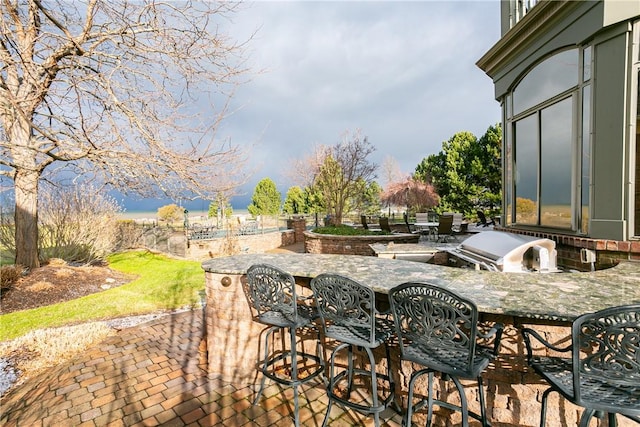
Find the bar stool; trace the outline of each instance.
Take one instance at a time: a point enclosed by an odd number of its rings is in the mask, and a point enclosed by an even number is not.
[[[261,384],[253,403],[257,404],[263,391],[267,377],[279,384],[293,387],[294,395],[294,418],[295,426],[299,426],[298,386],[314,379],[324,372],[324,359],[319,356],[320,350],[319,332],[312,323],[318,317],[315,308],[311,305],[298,304],[304,299],[297,296],[294,277],[274,266],[266,264],[254,264],[247,270],[245,292],[256,321],[267,326],[264,342],[264,357],[259,368],[262,373]],[[315,355],[299,351],[296,332],[303,328],[310,328],[318,334]],[[289,336],[289,349],[283,348],[279,351],[270,352],[269,343],[276,332],[283,334],[281,339],[288,330]]]
[[[592,417],[608,414],[609,426],[617,426],[616,413],[640,423],[640,304],[624,306],[613,307],[596,312],[582,315],[573,322],[570,345],[560,348],[550,343],[534,330],[529,328],[523,328],[522,332],[527,350],[529,365],[551,385],[543,394],[540,426],[544,427],[545,423],[548,395],[554,391],[559,393],[572,403],[585,408],[580,421],[580,426],[588,426]],[[569,353],[567,357],[534,356],[532,337],[542,344],[545,351],[549,349],[561,353]]]
[[[478,312],[474,303],[438,286],[424,283],[404,283],[392,289],[389,293],[389,299],[401,350],[401,359],[425,366],[426,367],[412,373],[409,382],[407,409],[403,422],[404,427],[411,425],[412,414],[427,405],[427,426],[432,424],[433,404],[462,412],[462,426],[469,426],[469,416],[481,421],[484,426],[489,426],[486,414],[485,401],[481,374],[498,352],[503,328],[503,324],[496,324],[486,333],[481,333],[478,329]],[[433,381],[435,372],[441,373],[443,379],[449,379],[454,382],[460,397],[460,406],[434,398]],[[477,380],[481,414],[469,411],[463,387],[459,378]],[[428,373],[428,397],[413,405],[414,387],[417,379]],[[493,341],[492,347],[481,346],[477,342],[478,338]]]
[[[361,413],[374,416],[375,426],[379,426],[380,413],[386,409],[395,398],[395,386],[390,369],[389,349],[386,342],[393,335],[393,324],[391,320],[380,317],[375,305],[375,294],[373,290],[349,278],[335,274],[321,274],[310,281],[322,323],[325,337],[340,343],[331,351],[327,394],[329,399],[327,411],[322,426],[327,424],[333,402]],[[370,388],[368,401],[364,402],[351,399],[355,379],[363,378]],[[387,374],[376,373],[376,361],[372,350],[383,344],[385,345],[387,361]],[[363,350],[368,357],[369,369],[354,367],[354,351],[356,347]],[[347,354],[347,367],[336,372],[336,357],[343,353],[346,348]],[[340,393],[339,389],[346,386],[346,393]],[[386,395],[383,390],[385,385],[389,385]],[[383,387],[379,391],[379,379]]]

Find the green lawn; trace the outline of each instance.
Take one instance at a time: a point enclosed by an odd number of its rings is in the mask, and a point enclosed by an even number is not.
[[[112,269],[136,275],[138,278],[127,284],[112,289],[54,305],[16,312],[0,316],[0,341],[12,339],[23,335],[32,330],[85,322],[174,309],[200,303],[199,291],[204,291],[204,274],[200,262],[171,259],[165,256],[144,251],[131,251],[110,256],[108,260]]]

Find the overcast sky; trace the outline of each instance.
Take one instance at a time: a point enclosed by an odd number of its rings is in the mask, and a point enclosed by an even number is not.
[[[218,137],[252,147],[250,166],[255,172],[243,190],[246,196],[232,200],[234,206],[241,209],[247,206],[256,183],[264,177],[272,178],[283,196],[291,184],[286,173],[293,159],[299,159],[310,153],[314,145],[335,145],[346,131],[360,130],[377,149],[370,159],[380,165],[387,156],[395,157],[403,173],[410,174],[424,157],[440,152],[442,143],[459,131],[469,131],[480,138],[488,127],[500,121],[500,107],[494,99],[492,81],[474,64],[500,37],[500,0],[450,1],[318,1],[258,1],[247,6],[234,17],[229,29],[233,37],[242,40],[257,30],[249,49],[249,65],[255,70],[265,70],[237,90],[233,103],[233,108],[240,108],[219,128]]]

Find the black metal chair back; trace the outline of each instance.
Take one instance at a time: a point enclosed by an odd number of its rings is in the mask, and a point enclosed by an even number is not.
[[[317,347],[316,354],[305,353],[303,345],[302,350],[298,350],[297,331],[301,328],[308,328],[318,333],[312,322],[317,316],[314,306],[298,303],[295,281],[292,275],[274,266],[266,264],[254,264],[247,270],[244,290],[251,308],[254,313],[254,320],[267,326],[264,336],[264,356],[259,368],[263,375],[259,389],[254,399],[254,406],[259,401],[265,386],[266,377],[280,384],[292,387],[294,392],[294,423],[296,427],[300,425],[299,412],[298,386],[313,380],[324,373],[324,360],[321,356],[319,337],[316,343]],[[270,345],[276,332],[282,334],[282,349],[278,351],[270,351]],[[289,339],[288,348],[286,348],[284,337],[288,333]]]
[[[489,221],[488,222],[486,216],[483,211],[479,210],[477,211],[478,223],[475,225],[479,226],[482,225],[483,227],[487,227],[490,225],[494,225],[494,221],[493,220]]]
[[[425,366],[425,368],[412,373],[409,384],[407,409],[403,425],[411,425],[412,414],[424,406],[428,406],[427,425],[431,423],[434,404],[452,409],[462,411],[462,426],[468,426],[468,416],[481,420],[483,426],[488,426],[481,374],[498,352],[503,326],[497,323],[487,334],[478,330],[478,310],[473,302],[438,286],[425,283],[405,283],[392,289],[389,293],[389,299],[401,350],[401,359]],[[460,397],[460,405],[433,398],[433,377],[436,372],[443,374],[443,378],[450,378],[455,384]],[[477,414],[468,409],[464,388],[458,378],[477,379],[481,413]],[[429,376],[427,398],[414,405],[413,401],[415,381],[425,373]],[[493,347],[480,346],[476,343],[478,339],[493,340]]]
[[[438,239],[446,240],[446,238],[453,235],[453,215],[441,215],[439,218],[437,233],[438,233]]]
[[[478,312],[474,303],[438,286],[422,283],[406,283],[393,289],[389,296],[397,334],[399,338],[402,358],[423,364],[425,355],[418,353],[416,349],[424,349],[428,353],[429,365],[440,371],[458,370],[468,377],[475,377],[475,367]]]
[[[389,218],[387,217],[380,217],[379,220],[380,229],[383,231],[390,233],[392,232],[391,227],[390,229]]]
[[[347,277],[335,274],[321,274],[312,280],[311,285],[314,294],[319,315],[325,328],[325,335],[330,338],[341,340],[347,339],[357,345],[372,347],[379,345],[376,339],[376,321],[375,294],[373,290]]]
[[[624,306],[612,307],[593,313],[581,315],[572,324],[572,343],[567,347],[559,348],[550,343],[534,330],[527,328],[522,329],[528,353],[529,364],[549,383],[550,387],[543,395],[541,425],[545,424],[547,397],[550,392],[557,391],[574,404],[585,407],[580,425],[588,425],[590,418],[598,413],[609,413],[609,425],[616,425],[616,414],[621,414],[640,423],[640,303]],[[533,336],[547,348],[560,352],[571,352],[570,357],[535,356],[532,341]]]
[[[368,225],[367,218],[365,215],[361,215],[361,224],[363,227],[363,228],[368,230],[369,229]]]
[[[256,311],[256,319],[263,323],[280,326],[287,326],[292,323],[295,326],[298,321],[298,315],[297,298],[294,279],[290,274],[285,272],[274,266],[266,264],[257,264],[251,266],[246,273],[247,279],[248,291],[247,296],[250,303]]]
[[[607,392],[599,396],[594,396],[584,391],[593,378],[615,384],[620,393],[627,394],[630,390],[635,390],[635,413],[640,416],[640,304],[628,306],[610,308],[591,314],[586,314],[576,319],[572,327],[573,343],[572,355],[573,361],[573,386],[577,404],[584,406],[604,405],[603,409],[620,410],[628,409],[626,400]]]
[[[344,276],[324,273],[310,281],[326,337],[334,340],[338,343],[332,351],[330,357],[327,393],[329,401],[322,427],[327,426],[333,402],[368,415],[374,415],[374,426],[380,426],[380,414],[394,402],[395,386],[391,371],[389,349],[386,342],[393,334],[393,325],[390,320],[379,315],[375,305],[375,294],[372,289]],[[352,400],[352,391],[355,376],[366,378],[365,384],[370,393],[370,402],[360,402]],[[387,374],[376,373],[376,360],[372,350],[384,344],[387,361]],[[368,360],[362,364],[354,361],[354,347],[362,349]],[[346,352],[346,369],[336,366],[336,357]],[[380,388],[379,381],[388,385],[387,392],[379,395]],[[344,394],[343,385],[348,391]]]

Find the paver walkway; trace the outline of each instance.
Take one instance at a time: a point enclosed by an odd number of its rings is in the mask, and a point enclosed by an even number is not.
[[[206,376],[206,356],[202,350],[202,309],[196,309],[162,317],[147,323],[125,329],[71,361],[51,369],[15,388],[2,399],[0,410],[0,425],[7,426],[277,426],[292,426],[292,391],[273,384],[267,387],[259,405],[252,406],[253,386],[236,387]],[[321,426],[326,409],[326,396],[323,383],[302,385],[300,417],[303,426]],[[333,405],[330,426],[373,425],[373,420]],[[383,426],[400,426],[401,416],[392,413]]]

